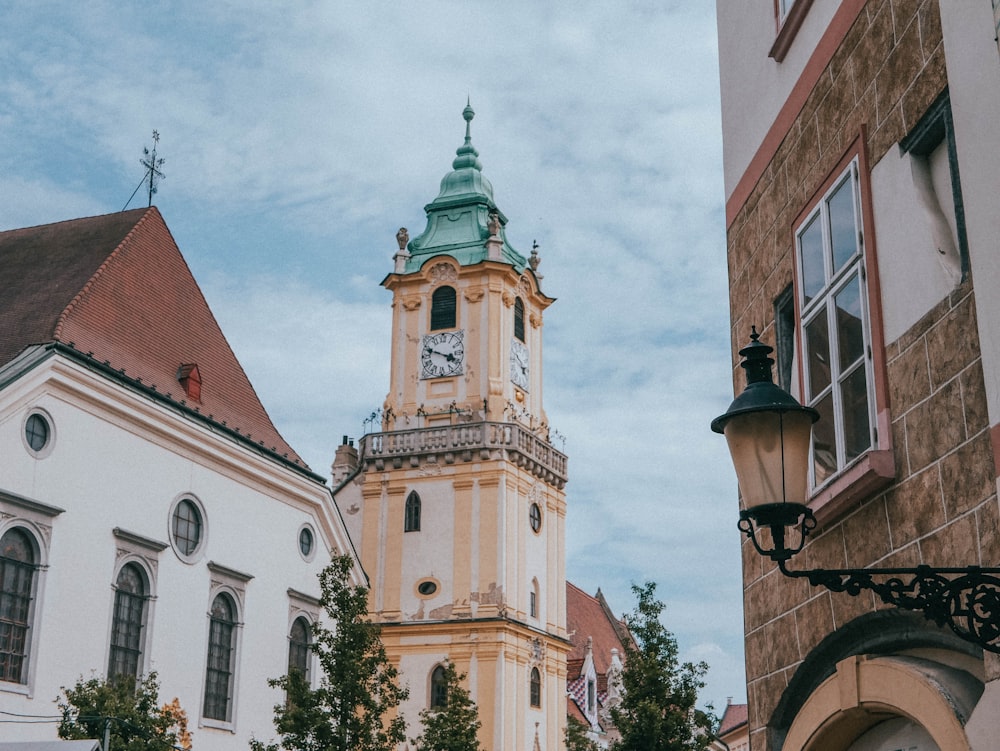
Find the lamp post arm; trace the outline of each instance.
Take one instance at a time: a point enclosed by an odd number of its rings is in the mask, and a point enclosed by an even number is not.
[[[857,595],[863,590],[870,590],[879,596],[884,603],[920,613],[940,626],[947,626],[961,638],[977,644],[986,650],[1000,654],[1000,568],[969,567],[963,568],[936,568],[926,565],[909,568],[888,568],[789,570],[785,561],[777,561],[779,569],[788,577],[807,579],[812,586],[824,586],[831,591]]]

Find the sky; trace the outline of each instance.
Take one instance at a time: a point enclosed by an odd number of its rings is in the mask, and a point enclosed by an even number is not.
[[[476,114],[470,131],[514,247],[526,256],[538,242],[543,292],[557,298],[545,317],[545,406],[559,448],[569,455],[567,573],[572,582],[593,595],[599,587],[617,614],[635,607],[630,585],[653,581],[683,659],[710,663],[703,703],[745,702],[737,490],[724,441],[708,425],[732,400],[715,7],[709,0],[382,2],[244,0],[76,3],[8,0],[0,36],[0,230],[146,206],[140,164],[156,130],[163,177],[154,198],[227,337],[281,434],[323,476],[343,435],[358,439],[387,392],[391,295],[379,283],[391,270],[400,226],[416,237],[426,225],[423,207],[433,199],[464,136],[463,108],[469,100]]]

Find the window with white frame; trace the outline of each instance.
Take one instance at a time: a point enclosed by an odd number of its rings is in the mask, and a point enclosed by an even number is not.
[[[4,532],[0,539],[0,681],[22,684],[26,683],[32,621],[32,606],[36,587],[39,564],[37,542],[26,528],[15,526]]]
[[[115,539],[116,567],[112,578],[114,595],[111,617],[107,674],[109,679],[124,676],[130,678],[141,677],[146,671],[148,646],[150,642],[159,555],[170,545],[115,526],[112,532]]]
[[[819,487],[875,445],[873,413],[874,398],[871,359],[871,338],[868,312],[857,159],[854,160],[796,229],[796,242],[801,340],[804,366],[803,403],[820,411],[820,421],[814,425],[811,452],[811,478],[813,487]]]
[[[53,521],[64,510],[11,493],[0,491],[0,691],[29,694],[32,689],[34,670],[40,646],[36,637],[36,626],[39,620],[48,560],[49,542],[53,537]]]
[[[115,592],[108,669],[108,679],[136,679],[142,674],[148,601],[151,593],[148,578],[142,567],[137,562],[130,562],[122,566],[118,573],[114,587]]]
[[[253,577],[210,561],[208,565],[212,580],[212,588],[209,615],[209,627],[202,715],[205,720],[233,725],[236,699],[237,673],[239,660],[240,633],[242,626],[241,616],[245,594],[245,586]]]

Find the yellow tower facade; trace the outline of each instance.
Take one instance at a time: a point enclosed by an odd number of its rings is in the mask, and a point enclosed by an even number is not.
[[[370,612],[382,626],[383,641],[411,694],[402,711],[416,736],[419,711],[442,702],[439,679],[445,659],[457,664],[479,709],[481,741],[485,749],[561,749],[566,714],[565,511],[566,456],[553,447],[542,401],[543,312],[554,300],[541,292],[537,251],[527,259],[511,247],[505,236],[506,217],[497,208],[468,131],[473,111],[465,108],[466,136],[434,202],[427,206],[427,230],[413,241],[400,229],[394,269],[382,283],[394,295],[390,387],[383,409],[381,431],[363,437],[359,447],[358,502],[345,513],[360,540],[360,556],[370,579]]]

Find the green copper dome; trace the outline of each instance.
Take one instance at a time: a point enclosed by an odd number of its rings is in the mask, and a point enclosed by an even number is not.
[[[473,265],[491,258],[490,245],[495,246],[491,259],[511,264],[520,272],[525,269],[526,259],[507,242],[504,227],[507,221],[494,202],[492,185],[483,174],[479,153],[472,144],[470,130],[475,111],[467,104],[463,112],[466,128],[464,144],[457,149],[452,165],[453,170],[442,179],[438,196],[425,207],[427,226],[421,235],[409,242],[408,249],[411,257],[406,260],[404,273],[416,272],[430,256],[442,254],[451,255],[463,265]]]

